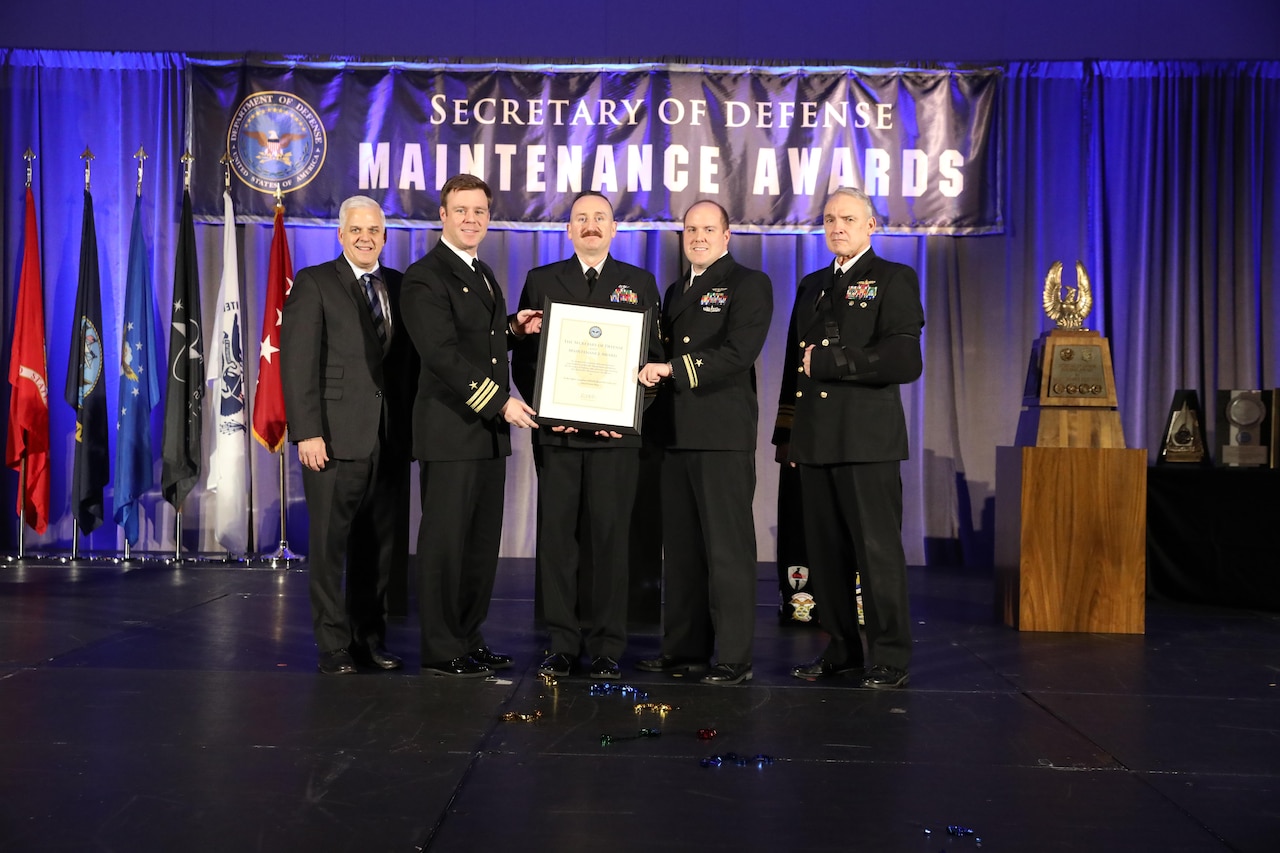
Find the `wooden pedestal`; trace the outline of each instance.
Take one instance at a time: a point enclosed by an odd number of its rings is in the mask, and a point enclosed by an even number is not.
[[[997,608],[1004,623],[1025,631],[1144,633],[1145,626],[1146,451],[1138,449],[1059,447],[1001,447],[997,449],[997,511],[996,530]]]

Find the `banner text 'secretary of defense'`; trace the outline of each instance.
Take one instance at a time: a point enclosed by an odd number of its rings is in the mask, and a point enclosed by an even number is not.
[[[995,120],[1000,71],[981,70],[690,68],[686,66],[433,66],[190,60],[189,144],[201,174],[191,185],[196,214],[207,222],[221,216],[221,157],[227,153],[238,185],[237,208],[249,220],[270,218],[277,188],[284,193],[291,221],[333,222],[342,198],[358,193],[375,197],[394,224],[426,227],[438,221],[439,190],[447,178],[463,171],[483,177],[496,193],[492,221],[517,227],[563,227],[574,195],[586,189],[608,194],[623,227],[676,228],[687,206],[706,197],[723,204],[738,230],[805,232],[819,225],[826,196],[837,186],[859,186],[871,196],[885,232],[983,234],[1002,230]]]

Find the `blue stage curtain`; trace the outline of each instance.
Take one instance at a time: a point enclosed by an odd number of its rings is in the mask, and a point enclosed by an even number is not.
[[[876,237],[878,253],[918,267],[926,310],[924,379],[904,389],[913,456],[903,467],[906,512],[904,534],[909,562],[990,566],[994,531],[995,447],[1013,443],[1031,342],[1047,327],[1040,305],[1044,276],[1053,260],[1085,263],[1097,300],[1088,324],[1110,339],[1127,443],[1156,453],[1165,414],[1175,388],[1198,388],[1206,400],[1219,388],[1280,386],[1280,314],[1276,285],[1280,186],[1274,143],[1280,136],[1280,62],[1023,62],[1006,65],[1000,108],[1005,234],[976,237]],[[181,56],[169,54],[97,54],[0,50],[0,177],[7,354],[21,242],[22,152],[29,144],[36,152],[51,377],[63,377],[76,279],[82,173],[78,157],[87,142],[95,151],[94,186],[102,260],[108,362],[118,358],[119,312],[138,143],[150,152],[144,194],[154,237],[156,304],[167,310],[171,296],[183,133]],[[786,325],[798,278],[830,261],[821,236],[741,234],[729,246],[740,261],[767,270],[775,283],[775,321],[758,367],[761,409],[756,516],[760,559],[773,559],[777,470],[768,441],[776,409]],[[514,304],[527,269],[567,256],[572,251],[562,231],[492,231],[482,249]],[[520,435],[510,465],[503,555],[533,554],[534,479],[527,435]],[[271,226],[239,227],[250,388],[254,380]],[[626,231],[613,244],[618,258],[650,268],[663,286],[679,275],[679,235],[670,232]],[[260,550],[272,551],[279,535],[276,459],[255,446],[252,453],[254,533]],[[38,547],[67,548],[70,536],[68,451],[53,458],[52,524]],[[214,317],[220,258],[220,225],[197,225],[205,317]],[[334,228],[289,227],[295,269],[337,257]],[[402,269],[434,244],[438,231],[392,230],[383,262]],[[203,480],[184,512],[184,548],[217,549],[201,511]],[[306,546],[306,518],[296,458],[290,455],[289,539],[295,550]],[[172,512],[156,492],[141,548],[172,549]],[[52,402],[54,448],[70,448],[73,420],[67,405]],[[108,524],[92,544],[114,549],[116,530]],[[8,474],[0,500],[12,508],[17,477]],[[14,515],[4,510],[3,541],[15,541]]]

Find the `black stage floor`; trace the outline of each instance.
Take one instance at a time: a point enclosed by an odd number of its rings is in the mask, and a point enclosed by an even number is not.
[[[415,665],[401,673],[326,678],[315,673],[305,572],[198,567],[24,566],[0,568],[0,845],[3,851],[812,851],[1278,851],[1280,841],[1280,615],[1149,602],[1146,636],[1019,633],[992,623],[990,574],[929,568],[911,570],[916,646],[911,689],[887,693],[861,691],[851,681],[805,684],[786,672],[822,648],[820,632],[776,625],[770,567],[762,564],[755,681],[746,687],[716,688],[634,672],[631,663],[658,650],[656,629],[634,635],[621,682],[640,692],[593,695],[585,678],[547,685],[535,675],[544,639],[532,628],[531,561],[505,560],[487,632],[494,648],[517,655],[518,665],[498,679],[457,681],[418,674],[416,624],[393,625],[389,646]],[[703,759],[730,754],[773,761],[705,767]],[[635,709],[637,700],[674,706],[665,716]],[[537,722],[503,721],[503,715],[536,713]]]

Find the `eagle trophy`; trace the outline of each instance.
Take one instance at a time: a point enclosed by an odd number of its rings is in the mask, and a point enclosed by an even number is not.
[[[1063,265],[1061,261],[1054,261],[1046,276],[1043,294],[1043,306],[1046,316],[1055,322],[1058,329],[1079,330],[1091,310],[1093,301],[1089,279],[1082,262],[1076,261],[1077,287],[1066,287],[1064,296],[1061,282]]]

